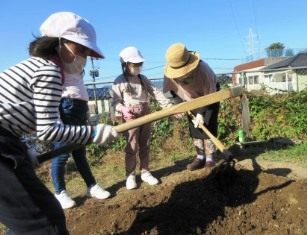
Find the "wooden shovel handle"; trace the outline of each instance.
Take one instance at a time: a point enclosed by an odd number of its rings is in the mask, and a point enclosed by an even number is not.
[[[199,108],[215,103],[234,97],[242,95],[243,90],[242,86],[236,86],[231,88],[226,89],[204,96],[188,101],[172,106],[169,108],[165,109],[143,116],[132,121],[121,124],[114,127],[119,133],[135,128],[144,124],[152,122],[166,117],[185,112]]]
[[[198,126],[200,128],[204,131],[216,146],[226,157],[231,158],[233,157],[233,154],[224,146],[220,140],[216,137],[201,123],[199,123]],[[188,111],[188,113],[192,118],[194,121],[196,117],[195,116],[191,111]]]
[[[157,120],[180,113],[185,112],[209,105],[224,100],[241,95],[243,91],[243,86],[236,86],[231,88],[226,89],[204,96],[185,102],[172,106],[169,108],[158,111],[125,123],[115,126],[116,131],[120,133]],[[42,155],[37,156],[37,162],[41,163],[66,152],[70,152],[79,148],[83,145],[80,144],[68,144],[60,148],[46,153],[40,154]]]

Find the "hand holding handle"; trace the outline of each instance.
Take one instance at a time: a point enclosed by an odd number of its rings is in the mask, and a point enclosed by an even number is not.
[[[134,118],[134,115],[131,109],[127,107],[123,106],[125,107],[122,107],[121,111],[123,114],[125,118],[130,119]]]
[[[196,117],[194,120],[191,121],[194,123],[194,127],[197,128],[201,122],[201,124],[204,124],[204,119],[202,115],[198,113],[197,112]]]
[[[94,135],[93,143],[101,145],[112,142],[112,141],[116,140],[119,136],[119,134],[113,126],[105,124],[98,124],[96,127],[96,129]]]

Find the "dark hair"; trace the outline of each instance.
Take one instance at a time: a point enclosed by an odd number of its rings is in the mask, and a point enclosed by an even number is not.
[[[29,46],[29,52],[30,56],[40,57],[46,59],[48,59],[53,56],[57,56],[58,54],[56,50],[56,49],[59,45],[59,38],[57,37],[50,37],[44,36],[42,37],[36,37],[35,40],[32,41]]]

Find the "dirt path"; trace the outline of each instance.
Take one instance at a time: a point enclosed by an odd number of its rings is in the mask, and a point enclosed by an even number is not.
[[[298,180],[299,179],[307,179],[307,171],[305,168],[289,163],[279,162],[259,161],[258,160],[258,164],[262,167],[261,168],[264,172],[271,173],[275,175],[287,177],[289,178]],[[245,168],[249,170],[253,170],[255,169],[253,165],[252,160],[243,160],[245,161],[240,161],[238,164],[242,165]]]
[[[120,182],[107,189],[113,194],[112,198],[102,201],[80,197],[76,198],[78,207],[66,211],[68,226],[72,235],[101,234],[188,234],[307,234],[307,173],[305,169],[288,164],[282,163],[259,162],[255,165],[250,159],[236,163],[236,168],[233,175],[225,178],[217,177],[209,177],[214,175],[208,168],[192,172],[185,170],[186,161],[179,162],[169,167],[155,171],[155,175],[161,179],[161,183],[153,187],[140,182],[137,189],[129,191],[125,189],[124,182]]]

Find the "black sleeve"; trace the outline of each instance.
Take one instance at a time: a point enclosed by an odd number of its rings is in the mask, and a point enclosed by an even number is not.
[[[172,90],[170,90],[170,94],[172,95],[172,98],[176,98],[177,96],[177,94]]]
[[[203,106],[205,107],[198,108],[191,111],[192,113],[196,115],[198,113],[203,115],[203,117],[208,109],[208,106]]]

